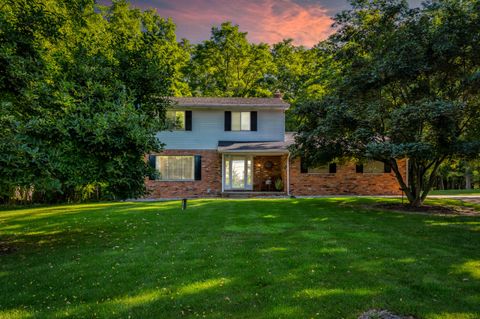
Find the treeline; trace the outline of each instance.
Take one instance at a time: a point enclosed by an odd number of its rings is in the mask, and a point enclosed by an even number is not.
[[[246,33],[239,32],[238,26],[226,23],[212,29],[211,39],[194,46],[186,40],[176,41],[174,22],[162,18],[154,11],[142,11],[131,8],[126,1],[115,1],[108,7],[97,5],[94,0],[4,0],[0,5],[0,202],[18,201],[52,202],[110,198],[114,199],[139,197],[145,194],[144,179],[151,171],[144,161],[144,154],[161,149],[162,145],[155,139],[155,133],[163,127],[165,108],[169,106],[168,96],[251,96],[268,97],[278,90],[285,93],[285,98],[293,101],[304,95],[314,95],[322,91],[321,76],[323,71],[318,48],[309,49],[294,46],[290,39],[274,45],[249,43]]]
[[[480,189],[480,160],[466,160],[452,159],[444,164],[439,170],[438,179],[434,187],[438,190],[470,189]]]
[[[475,161],[480,150],[480,0],[449,0],[427,1],[419,8],[410,9],[406,0],[350,0],[352,8],[335,16],[335,33],[312,48],[296,46],[288,39],[272,45],[251,43],[239,27],[227,22],[212,28],[210,39],[198,44],[176,39],[174,22],[160,17],[156,12],[133,9],[125,0],[115,1],[108,7],[97,5],[94,0],[2,0],[0,8],[0,203],[16,200],[43,202],[75,201],[91,199],[118,199],[139,197],[145,194],[144,178],[152,173],[144,160],[145,154],[162,149],[154,134],[165,127],[165,111],[169,104],[168,96],[213,96],[268,97],[280,90],[293,106],[287,115],[286,129],[298,131],[296,155],[302,155],[315,165],[338,159],[381,161],[391,166],[412,205],[420,205],[432,187],[440,184],[439,176],[455,161]],[[409,176],[403,180],[397,161],[409,157]],[[472,170],[472,183],[475,183],[476,170]]]

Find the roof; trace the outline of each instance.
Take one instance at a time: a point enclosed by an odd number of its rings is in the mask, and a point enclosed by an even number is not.
[[[177,106],[181,107],[204,108],[220,108],[229,107],[250,108],[283,109],[285,110],[289,108],[290,104],[279,98],[259,98],[227,97],[172,97],[171,100],[176,102]]]
[[[285,133],[285,141],[218,141],[218,152],[223,153],[288,153],[288,147],[294,143],[294,138],[293,133]]]

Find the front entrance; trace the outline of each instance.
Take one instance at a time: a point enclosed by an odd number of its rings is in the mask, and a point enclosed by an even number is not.
[[[252,170],[253,160],[251,156],[225,155],[224,168],[224,179],[225,190],[253,190],[253,175]]]

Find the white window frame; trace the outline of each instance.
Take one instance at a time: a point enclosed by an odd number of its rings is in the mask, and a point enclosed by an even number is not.
[[[232,111],[231,114],[231,130],[234,131],[251,131],[251,111]],[[244,124],[242,119],[244,114],[248,114],[247,119],[248,117],[248,129],[242,127],[243,125]],[[234,118],[235,114],[237,114],[239,119],[239,129],[234,129]]]
[[[253,156],[239,155],[224,155],[222,164],[223,168],[223,174],[222,181],[224,186],[224,190],[230,191],[241,190],[253,190],[254,180],[254,175]],[[244,160],[244,187],[238,188],[232,187],[232,166],[231,162],[234,160]],[[250,176],[250,184],[248,179]],[[251,162],[249,167],[248,162]],[[226,163],[229,162],[229,165]],[[250,171],[250,175],[248,174]]]
[[[195,156],[191,155],[160,155],[156,157],[156,161],[155,163],[156,169],[159,173],[159,181],[173,182],[190,181],[194,181],[195,179]],[[191,178],[173,179],[163,179],[162,176],[162,172],[160,171],[160,167],[159,163],[162,157],[163,158],[169,158],[176,157],[185,157],[191,158],[192,166],[192,174]]]

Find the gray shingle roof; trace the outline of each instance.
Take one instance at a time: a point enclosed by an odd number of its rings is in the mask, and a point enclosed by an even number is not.
[[[172,97],[171,100],[178,104],[176,106],[185,107],[246,107],[273,108],[288,109],[290,105],[286,102],[279,98],[252,98],[230,97]]]

